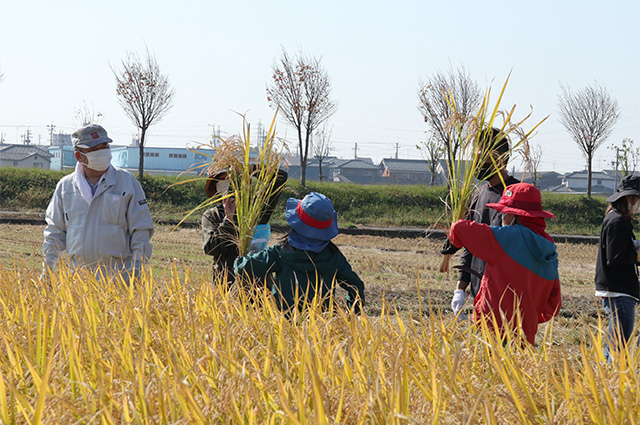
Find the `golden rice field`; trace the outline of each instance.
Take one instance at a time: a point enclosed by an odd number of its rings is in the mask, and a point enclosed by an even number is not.
[[[242,292],[228,292],[211,282],[210,260],[200,253],[199,231],[158,228],[154,237],[154,255],[149,272],[135,288],[101,283],[86,275],[58,273],[50,286],[39,283],[42,228],[0,224],[0,423],[91,424],[189,424],[193,423],[284,424],[523,424],[612,424],[637,423],[640,416],[640,357],[635,346],[627,352],[616,354],[612,366],[604,363],[592,281],[595,246],[559,245],[564,304],[559,318],[539,330],[536,348],[502,341],[485,328],[473,328],[467,321],[457,322],[448,307],[455,277],[436,272],[441,261],[436,242],[341,235],[335,240],[367,285],[365,314],[359,317],[344,315],[339,309],[325,314],[314,308],[288,321],[273,307],[267,294],[258,294],[249,302]]]

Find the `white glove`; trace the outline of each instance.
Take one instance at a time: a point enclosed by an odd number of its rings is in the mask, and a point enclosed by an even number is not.
[[[454,291],[454,295],[451,303],[451,307],[455,315],[458,315],[465,303],[465,293],[463,290],[457,289]]]
[[[50,289],[51,287],[51,269],[50,269],[46,266],[44,266],[42,272],[40,276],[39,283],[35,284],[38,289],[43,288],[47,285]]]

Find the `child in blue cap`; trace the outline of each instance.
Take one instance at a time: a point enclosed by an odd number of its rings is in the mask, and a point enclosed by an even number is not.
[[[273,282],[271,289],[280,310],[287,311],[295,307],[301,308],[317,296],[321,297],[323,306],[327,307],[334,294],[334,281],[347,291],[346,302],[349,309],[358,314],[364,301],[364,283],[352,269],[346,258],[331,240],[338,235],[337,214],[331,201],[323,194],[311,192],[301,200],[289,198],[287,202],[286,219],[291,227],[290,233],[279,243],[262,251],[238,258],[235,262],[234,267],[237,274],[251,279],[264,278],[269,275],[274,278],[265,280]]]

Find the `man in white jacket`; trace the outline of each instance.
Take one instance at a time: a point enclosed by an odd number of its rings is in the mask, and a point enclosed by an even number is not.
[[[125,276],[135,274],[143,263],[150,258],[152,251],[150,240],[153,233],[153,222],[142,187],[135,177],[127,171],[111,166],[110,139],[102,125],[90,124],[79,129],[71,135],[77,161],[75,172],[63,178],[59,181],[46,212],[46,227],[44,231],[43,253],[45,274],[56,265],[62,252],[67,251],[71,268],[86,267],[98,275],[106,277],[121,274]]]

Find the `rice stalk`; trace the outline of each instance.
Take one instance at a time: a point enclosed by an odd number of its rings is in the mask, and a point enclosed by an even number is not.
[[[286,144],[278,145],[276,137],[277,110],[265,137],[265,141],[259,141],[255,146],[251,147],[250,125],[242,114],[243,126],[242,133],[223,139],[218,136],[210,148],[214,150],[214,154],[200,153],[210,158],[210,163],[197,166],[187,171],[198,171],[205,176],[186,180],[175,183],[169,187],[208,179],[210,175],[224,171],[228,172],[230,187],[227,193],[219,194],[205,200],[192,210],[186,212],[176,227],[197,211],[208,208],[230,197],[234,197],[236,202],[236,209],[237,229],[235,237],[241,256],[247,254],[255,228],[264,212],[269,199],[277,189],[275,184],[278,171],[284,164],[284,152]]]
[[[452,116],[448,119],[448,124],[457,139],[452,138],[448,140],[450,150],[454,152],[453,146],[459,143],[460,147],[451,158],[447,158],[448,183],[449,193],[444,201],[448,228],[457,221],[467,217],[472,200],[478,188],[478,177],[481,167],[488,162],[492,163],[495,169],[501,169],[500,164],[506,164],[507,158],[518,152],[526,159],[529,154],[529,140],[538,127],[546,118],[534,125],[532,129],[525,132],[522,127],[532,114],[530,113],[522,119],[514,122],[513,117],[515,110],[515,104],[509,111],[501,110],[501,101],[507,86],[509,78],[508,76],[492,108],[490,102],[491,88],[487,88],[477,114],[471,117],[463,116],[457,112],[456,105],[451,93],[443,93],[453,112]],[[509,138],[510,142],[510,147],[507,153],[500,155],[495,154],[495,150],[505,138]],[[440,272],[448,272],[451,255],[445,254],[440,267]],[[492,140],[486,129],[496,128],[500,130],[499,136]],[[502,175],[498,174],[503,185],[505,185]],[[500,125],[498,118],[503,121]]]
[[[268,291],[256,291],[252,305],[243,292],[210,284],[210,274],[197,275],[186,266],[172,263],[164,270],[146,270],[137,285],[125,288],[119,283],[106,284],[87,273],[61,270],[52,288],[36,288],[22,265],[0,269],[0,421],[7,423],[65,423],[329,423],[444,423],[567,423],[633,423],[640,416],[640,357],[634,345],[613,354],[612,365],[602,361],[602,332],[592,330],[581,344],[567,344],[547,328],[537,346],[521,345],[519,334],[502,333],[496,326],[470,325],[425,303],[419,316],[395,311],[394,306],[383,302],[380,314],[356,316],[344,312],[336,305],[331,312],[324,311],[320,300],[308,303],[304,313],[295,313],[290,321],[281,314]]]

